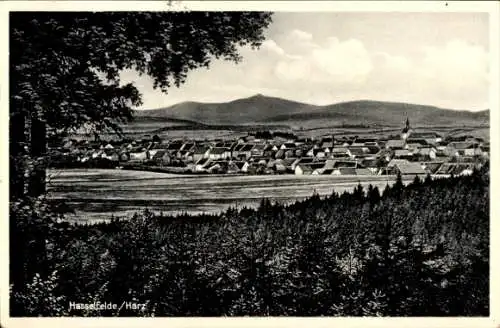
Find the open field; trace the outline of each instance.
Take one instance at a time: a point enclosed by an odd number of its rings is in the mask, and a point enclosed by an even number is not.
[[[352,136],[356,135],[361,136],[369,136],[386,137],[390,135],[399,135],[401,131],[401,127],[385,126],[379,126],[367,128],[365,127],[334,127],[324,127],[298,130],[293,132],[300,136],[311,137],[317,137],[331,134],[339,136]],[[490,129],[489,126],[476,125],[472,126],[438,126],[429,125],[427,126],[420,126],[414,127],[414,130],[418,132],[435,132],[445,136],[452,136],[471,135],[475,137],[480,137],[487,141],[490,139],[489,133]]]
[[[200,139],[214,139],[219,138],[224,139],[237,138],[244,135],[248,135],[246,131],[266,130],[277,131],[292,132],[301,137],[319,137],[327,135],[348,136],[358,135],[359,136],[374,136],[383,137],[391,135],[399,135],[402,127],[388,126],[352,127],[344,127],[324,122],[321,126],[306,128],[288,127],[284,126],[280,127],[270,124],[267,129],[265,124],[257,126],[250,125],[232,126],[226,126],[222,125],[218,126],[192,125],[188,123],[178,122],[164,122],[159,120],[157,121],[143,121],[131,123],[127,125],[123,125],[123,131],[126,137],[134,139],[139,139],[147,135],[151,136],[156,134],[163,139],[199,139],[201,135],[204,137]],[[490,128],[486,125],[456,126],[429,125],[415,127],[415,131],[420,132],[436,132],[444,136],[451,135],[451,136],[470,135],[483,138],[488,141]]]
[[[119,170],[93,169],[89,170],[79,169],[70,170],[49,170],[49,197],[53,199],[64,199],[76,209],[76,213],[69,215],[69,220],[88,221],[108,219],[112,216],[119,217],[127,216],[147,208],[155,212],[174,213],[186,212],[193,213],[216,213],[230,206],[257,206],[263,197],[286,203],[311,196],[315,192],[321,195],[328,195],[335,191],[340,193],[346,190],[350,191],[360,182],[365,186],[371,184],[383,190],[386,185],[394,183],[394,176],[302,176],[288,175],[242,176],[212,175],[194,176]]]

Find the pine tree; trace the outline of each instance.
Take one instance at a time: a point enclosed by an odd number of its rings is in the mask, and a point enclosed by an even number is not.
[[[424,181],[424,185],[429,186],[432,182],[432,177],[430,173],[427,173],[426,177]]]

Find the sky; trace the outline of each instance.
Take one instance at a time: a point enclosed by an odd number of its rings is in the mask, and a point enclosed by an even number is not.
[[[143,95],[143,106],[139,109],[150,109],[163,107],[186,101],[223,102],[259,94],[321,105],[364,99],[403,102],[432,105],[450,109],[483,110],[488,108],[489,76],[489,30],[487,13],[421,13],[303,12],[276,12],[273,17],[273,22],[265,32],[266,39],[259,50],[239,48],[243,61],[239,64],[223,61],[213,61],[209,69],[201,69],[190,72],[186,83],[179,88],[172,87],[166,95],[153,88],[152,81],[146,76],[139,77],[134,71],[122,72],[123,82],[134,82]]]

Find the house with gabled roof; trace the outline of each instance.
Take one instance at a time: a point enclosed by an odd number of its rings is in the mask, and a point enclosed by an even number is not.
[[[313,148],[305,155],[310,156],[320,159],[324,159],[327,155],[325,151],[321,148]]]
[[[402,162],[404,163],[399,163],[393,166],[393,174],[397,174],[398,172],[402,175],[425,175],[426,173],[422,166],[419,162],[405,162],[407,163]]]
[[[242,144],[239,148],[236,149],[237,153],[237,158],[243,158],[250,159],[252,156],[252,149],[254,148],[255,144],[251,144],[247,143],[246,144]]]
[[[349,149],[345,147],[335,147],[331,149],[330,155],[334,158],[351,158],[352,156],[352,155]]]
[[[418,144],[422,146],[429,146],[429,143],[425,140],[427,139],[419,138],[414,138],[412,135],[412,137],[407,139],[406,142],[408,144]]]
[[[299,164],[307,164],[315,162],[315,158],[313,157],[303,157],[299,158],[293,158],[283,160],[287,162],[292,170],[295,170],[295,167]]]
[[[405,140],[395,139],[391,139],[393,140],[388,140],[385,145],[385,148],[388,149],[394,149],[392,150],[399,149],[404,149],[406,145],[406,144]]]
[[[295,150],[293,149],[285,149],[284,152],[284,157],[287,158],[291,158],[296,157]]]
[[[295,175],[310,175],[315,170],[310,166],[312,165],[304,164],[298,164],[295,168],[294,173],[295,171]]]
[[[230,174],[235,174],[240,173],[240,171],[234,161],[228,161],[227,164],[227,169],[225,173]]]
[[[469,175],[473,172],[474,164],[470,163],[443,163],[435,173],[437,175],[450,175],[452,174],[457,176],[458,175]]]
[[[395,150],[394,151],[394,158],[397,159],[410,159],[413,157],[413,153],[412,153],[407,149],[397,149]]]
[[[331,141],[324,141],[322,142],[320,147],[324,149],[326,148],[330,148],[329,149],[334,147],[334,142],[333,140]]]
[[[366,159],[362,159],[360,163],[361,166],[370,169],[374,169],[378,170],[379,160],[380,159],[372,158],[364,158]]]
[[[335,159],[327,158],[324,162],[325,164],[324,165],[325,169],[329,169],[333,168],[336,161]]]
[[[433,147],[427,147],[423,148],[419,148],[414,154],[420,159],[418,160],[435,160],[436,158],[437,152],[435,148]]]
[[[119,154],[119,161],[122,162],[126,162],[130,160],[130,155],[128,151],[121,151]]]
[[[377,145],[365,145],[365,147],[364,147],[367,151],[366,150],[367,155],[375,155],[380,152],[381,148]]]
[[[185,143],[184,143],[180,149],[180,150],[185,151],[193,151],[195,148],[196,144],[193,142],[187,142]]]
[[[193,153],[194,152],[185,150],[181,150],[176,153],[178,159],[183,161],[186,162],[193,162]]]
[[[104,149],[114,149],[115,148],[111,143],[107,143],[104,147]]]
[[[136,147],[138,148],[131,149],[129,152],[130,160],[141,161],[149,159],[149,153],[145,148],[141,147]]]
[[[294,164],[299,162],[300,160],[300,158],[295,158],[291,157],[291,158],[280,159],[276,160],[276,163],[279,163],[285,166],[288,173],[289,172],[294,172],[295,166]]]
[[[268,163],[270,159],[270,158],[263,156],[252,156],[248,161],[252,163],[255,163],[259,165],[264,165],[265,167]]]
[[[101,157],[101,155],[105,152],[101,149],[93,149],[91,152],[91,158],[93,158],[93,159]]]
[[[165,144],[155,143],[150,146],[148,150],[151,158],[153,158],[155,154],[159,151],[164,150],[166,151],[167,149],[167,145]]]
[[[323,168],[314,169],[312,173],[310,174],[313,175],[322,175],[325,169],[322,167]]]
[[[267,144],[264,148],[263,152],[263,156],[270,157],[268,158],[274,157],[275,153],[278,151],[278,147],[275,145],[271,144]]]
[[[368,149],[364,147],[350,146],[348,148],[352,158],[363,158],[366,156]]]
[[[356,169],[351,167],[338,167],[340,168],[335,168],[332,173],[334,175],[356,175]]]
[[[413,153],[417,152],[419,148],[425,147],[420,144],[416,143],[407,143],[406,148],[404,149],[406,149]]]
[[[196,162],[202,158],[208,158],[210,153],[210,147],[207,145],[197,144],[192,151],[193,155],[193,161]]]
[[[208,166],[207,172],[216,174],[220,174],[227,173],[228,169],[228,162],[222,161],[213,161],[209,167]]]
[[[283,149],[279,149],[276,153],[274,157],[276,158],[274,159],[281,159],[285,158],[285,150]]]
[[[325,162],[323,161],[317,161],[319,162],[315,162],[308,164],[307,165],[311,167],[313,170],[312,174],[317,175],[321,174],[325,168]]]
[[[221,139],[217,139],[215,140],[214,140],[210,143],[213,149],[214,148],[220,148],[224,147],[224,141]]]
[[[181,150],[184,144],[182,141],[173,141],[168,144],[166,149],[171,152],[175,152]]]
[[[201,172],[206,171],[211,164],[212,162],[212,160],[208,158],[200,158],[196,163],[195,161],[194,170],[197,172]]]
[[[430,174],[435,174],[444,163],[443,161],[439,161],[433,162],[435,161],[429,161],[431,162],[426,162],[422,163],[422,166],[425,171]]]
[[[117,151],[113,148],[106,148],[102,151],[101,158],[106,159],[112,161],[118,161],[119,159],[119,155]]]
[[[254,145],[250,151],[251,152],[251,156],[257,156],[259,157],[264,155],[264,150],[266,149],[266,145],[262,143],[256,143],[258,144],[254,144]]]
[[[209,157],[210,159],[214,160],[214,161],[228,158],[228,149],[223,147],[215,147],[211,149],[210,148]]]
[[[287,142],[283,143],[280,147],[280,149],[286,150],[293,149],[294,149],[298,146],[294,143],[296,142]]]
[[[229,141],[227,140],[222,143],[222,147],[228,148],[232,148],[233,146],[237,144],[237,143],[233,141]]]
[[[164,150],[158,150],[152,157],[151,159],[158,165],[168,165],[170,164],[172,160],[172,156],[168,151]]]
[[[335,139],[333,135],[329,136],[325,136],[321,138],[320,144],[320,148],[332,148],[334,147]]]
[[[232,155],[231,157],[234,158],[238,158],[239,156],[239,151],[244,147],[245,143],[241,142],[242,143],[237,143],[231,147]]]
[[[355,169],[356,175],[361,176],[368,176],[373,175],[373,172],[370,170],[366,168],[357,168]]]
[[[271,168],[273,167],[275,163],[283,161],[280,159],[271,159],[273,158],[269,159],[269,160],[266,165],[267,168]]]
[[[244,137],[243,138],[245,142],[251,142],[255,141],[256,137],[253,135],[248,135]]]
[[[335,169],[344,168],[357,168],[358,166],[358,165],[357,161],[341,160],[337,160],[333,163],[332,167]]]
[[[453,154],[448,156],[480,156],[482,152],[480,147],[478,143],[474,142],[450,142],[447,146],[446,152]]]
[[[272,168],[273,168],[274,172],[279,174],[283,174],[287,173],[287,168],[284,164],[279,162],[275,162]]]
[[[244,173],[248,172],[248,170],[250,166],[249,162],[245,161],[233,161],[230,163],[233,163],[237,168],[239,172],[244,172]]]
[[[399,164],[405,164],[410,162],[406,159],[392,159],[387,165],[388,168],[391,168]]]
[[[307,152],[307,150],[303,150],[305,149],[303,147],[299,147],[294,150],[294,156],[292,157],[301,157],[306,156]]]

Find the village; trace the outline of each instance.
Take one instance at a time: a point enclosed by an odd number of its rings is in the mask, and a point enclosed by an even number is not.
[[[50,147],[50,165],[54,167],[83,167],[129,169],[184,174],[255,174],[336,175],[364,176],[377,175],[468,175],[489,157],[489,143],[481,138],[470,136],[446,137],[434,132],[420,132],[412,130],[408,117],[399,136],[380,137],[338,136],[330,135],[317,138],[306,138],[286,133],[249,133],[245,136],[232,140],[161,140],[157,135],[151,136],[147,135],[139,140],[104,141],[68,140],[62,144]]]

